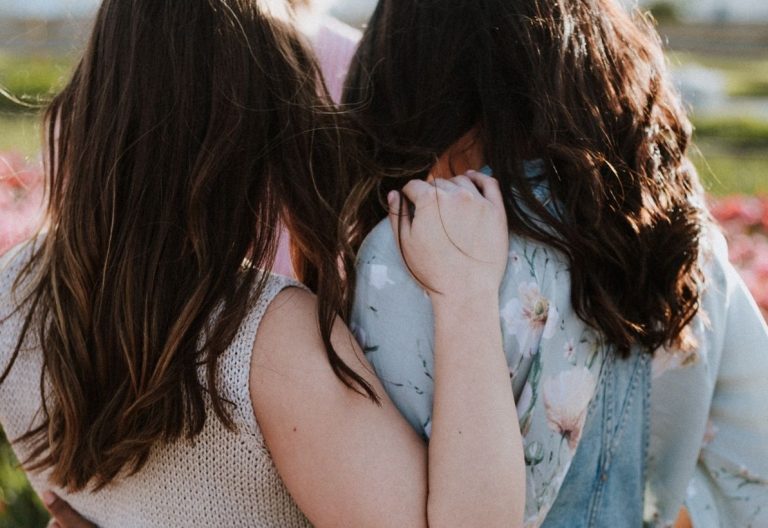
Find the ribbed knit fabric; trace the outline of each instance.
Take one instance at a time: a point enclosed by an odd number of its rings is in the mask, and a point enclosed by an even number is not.
[[[203,431],[193,442],[181,441],[165,446],[158,444],[146,466],[136,475],[120,479],[101,492],[68,494],[54,488],[77,509],[102,528],[157,527],[218,527],[281,528],[306,527],[311,525],[294,503],[279,477],[255,420],[249,392],[249,376],[252,348],[259,324],[270,302],[285,288],[299,285],[288,278],[271,275],[264,293],[254,301],[233,342],[221,358],[218,383],[223,397],[237,404],[233,416],[238,432],[228,431],[209,408],[209,416]],[[39,349],[30,338],[7,379],[0,387],[0,421],[10,440],[24,434],[33,422],[41,404],[39,382],[42,365]],[[31,253],[31,243],[12,250],[0,265],[0,372],[6,367],[21,330],[23,313],[13,314],[19,298],[12,291],[13,282]],[[30,479],[37,492],[52,488],[43,474],[29,474]],[[21,460],[28,451],[17,443],[14,447]]]

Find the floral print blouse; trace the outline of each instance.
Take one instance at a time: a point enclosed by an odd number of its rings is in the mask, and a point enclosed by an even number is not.
[[[645,521],[650,526],[671,526],[682,504],[687,504],[696,527],[768,526],[768,391],[768,328],[744,285],[728,261],[726,244],[715,227],[710,229],[702,256],[706,277],[699,316],[690,324],[696,344],[687,350],[657,350],[652,363],[650,442],[645,488]],[[527,473],[526,527],[540,527],[555,500],[580,440],[590,402],[594,396],[601,366],[612,347],[580,319],[571,306],[568,259],[550,247],[511,235],[508,266],[500,291],[500,323],[503,333],[503,344],[523,435]],[[430,437],[433,394],[433,318],[429,296],[408,273],[386,219],[373,230],[358,253],[358,281],[351,326],[386,390],[408,421],[426,439]]]

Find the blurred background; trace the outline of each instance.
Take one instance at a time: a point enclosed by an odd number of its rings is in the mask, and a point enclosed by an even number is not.
[[[711,208],[730,238],[731,254],[764,311],[768,315],[768,3],[764,0],[672,0],[631,2],[622,0],[629,7],[650,10],[658,21],[676,82],[690,109],[695,128],[695,145],[691,155],[711,197]],[[39,107],[65,82],[89,28],[90,20],[99,0],[0,0],[0,191],[0,253],[24,237],[37,223],[41,195]],[[33,528],[45,526],[47,516],[29,487],[0,431],[0,528]],[[372,0],[321,0],[330,12],[351,25],[362,28],[376,2]]]

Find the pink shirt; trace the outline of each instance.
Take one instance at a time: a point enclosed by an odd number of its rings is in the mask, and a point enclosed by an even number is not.
[[[344,81],[350,64],[358,45],[361,35],[359,31],[330,16],[322,16],[319,22],[306,32],[311,42],[318,60],[329,92],[335,102],[340,102],[343,90]],[[284,229],[281,234],[280,243],[275,263],[273,267],[273,272],[293,277],[293,269],[291,263],[289,251],[289,235]]]

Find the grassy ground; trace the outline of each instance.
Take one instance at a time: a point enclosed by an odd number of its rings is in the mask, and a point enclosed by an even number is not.
[[[768,97],[768,56],[726,57],[722,56],[685,52],[670,52],[669,57],[670,63],[673,67],[690,64],[696,64],[719,71],[724,74],[726,81],[726,88],[730,96],[737,97]]]
[[[62,87],[72,68],[73,58],[69,56],[43,56],[11,55],[0,52],[0,89],[5,92],[5,96],[0,95],[0,111],[18,111],[26,105],[33,106],[38,106],[50,98],[56,91]]]
[[[39,120],[36,116],[32,115],[13,113],[0,113],[0,152],[17,152],[27,156],[37,155],[40,150],[41,140]]]
[[[743,194],[768,194],[768,122],[744,118],[711,118],[695,122],[695,146],[690,153],[708,190],[714,195]]]

